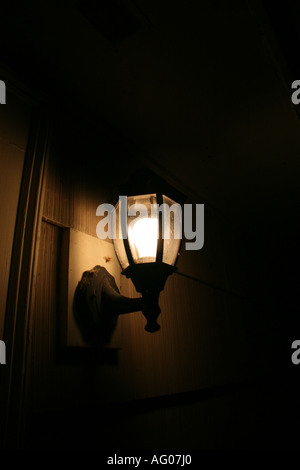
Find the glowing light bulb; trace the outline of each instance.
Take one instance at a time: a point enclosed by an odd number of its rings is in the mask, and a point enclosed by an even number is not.
[[[128,229],[128,239],[131,246],[136,255],[136,262],[142,258],[156,258],[157,245],[158,233],[158,222],[157,218],[148,218],[139,218],[135,221],[131,222]]]

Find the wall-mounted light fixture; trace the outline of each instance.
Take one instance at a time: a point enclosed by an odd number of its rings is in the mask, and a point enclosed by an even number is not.
[[[123,270],[122,274],[131,279],[137,291],[142,294],[143,302],[142,311],[147,320],[146,331],[155,332],[160,328],[157,322],[157,318],[160,312],[158,301],[159,295],[163,289],[168,276],[175,271],[181,243],[181,209],[180,205],[168,197],[160,193],[152,193],[143,195],[127,197],[124,202],[127,206],[123,214],[126,218],[122,228],[120,224],[122,220],[122,199],[116,204],[117,237],[113,240],[116,253],[121,266]]]
[[[132,299],[121,295],[113,277],[101,266],[96,266],[91,270],[84,273],[77,287],[75,297],[75,317],[81,329],[93,330],[97,337],[103,342],[107,342],[114,327],[118,315],[138,311],[142,311],[147,321],[145,328],[147,332],[157,332],[160,328],[157,319],[160,313],[160,309],[158,301],[160,293],[164,288],[168,276],[176,270],[176,264],[180,250],[182,235],[182,223],[181,204],[171,198],[161,191],[135,195],[129,195],[127,189],[127,195],[120,197],[114,208],[113,220],[114,224],[114,233],[113,242],[116,254],[122,269],[122,274],[131,279],[136,289],[143,297]]]

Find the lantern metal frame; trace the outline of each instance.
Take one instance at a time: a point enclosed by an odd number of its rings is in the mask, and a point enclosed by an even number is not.
[[[158,214],[158,235],[156,257],[155,261],[147,263],[135,263],[132,254],[128,238],[128,223],[127,226],[127,237],[122,238],[129,266],[122,271],[122,274],[131,279],[137,291],[142,294],[144,305],[142,311],[147,320],[145,330],[149,332],[159,331],[160,327],[157,322],[157,318],[161,311],[159,307],[158,301],[160,293],[164,288],[167,278],[177,270],[176,265],[179,256],[182,240],[180,242],[176,259],[173,265],[168,264],[163,262],[164,243],[162,222],[163,220],[163,214],[160,210]],[[159,207],[163,204],[163,193],[154,193],[156,196],[156,202]]]
[[[163,262],[164,245],[163,230],[163,212],[158,211],[158,238],[155,262],[135,263],[132,255],[128,238],[128,218],[126,226],[127,237],[123,237],[123,243],[129,265],[120,273],[131,279],[136,289],[143,296],[138,298],[128,298],[121,295],[114,279],[104,267],[98,266],[84,273],[77,287],[74,300],[74,313],[76,321],[87,341],[92,344],[105,344],[109,341],[117,319],[118,315],[141,311],[147,320],[145,331],[153,333],[160,329],[157,319],[160,313],[159,300],[160,293],[164,288],[167,278],[177,270],[176,266],[182,243],[182,238],[180,241],[177,256],[173,265]],[[163,205],[163,195],[170,197],[177,204],[182,205],[183,195],[177,191],[175,196],[168,190],[157,191],[157,187],[164,188],[167,183],[159,184],[163,181],[155,175],[154,179],[155,189],[153,185],[153,173],[150,171],[150,185],[145,184],[145,181],[141,182],[140,191],[131,184],[121,190],[119,194],[127,194],[128,197],[138,195],[155,194],[158,206]],[[120,263],[116,249],[114,245],[117,258]]]

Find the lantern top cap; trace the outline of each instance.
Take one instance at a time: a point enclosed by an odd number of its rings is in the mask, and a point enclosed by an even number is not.
[[[183,193],[176,189],[150,169],[146,167],[142,167],[135,170],[130,176],[126,182],[118,185],[118,196],[121,195],[131,196],[151,194],[162,194],[169,197],[176,202],[182,205],[186,199],[186,197]]]

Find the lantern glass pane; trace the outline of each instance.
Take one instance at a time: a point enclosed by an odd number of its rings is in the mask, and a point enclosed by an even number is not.
[[[116,230],[115,237],[116,237],[113,241],[114,246],[117,257],[120,263],[122,268],[125,269],[129,266],[129,264],[124,245],[120,224],[120,202],[118,202],[115,207],[116,213]]]
[[[162,232],[164,240],[163,258],[162,261],[167,264],[171,265],[175,265],[178,255],[180,248],[181,241],[182,235],[182,210],[180,205],[168,197],[163,195],[163,221]]]
[[[133,260],[136,264],[156,262],[157,247],[157,243],[159,231],[158,227],[158,219],[156,207],[156,194],[147,194],[149,195],[133,196],[127,197],[127,229],[129,246],[132,254]]]

